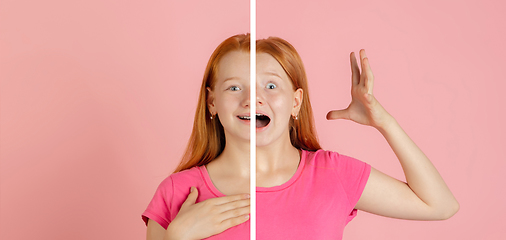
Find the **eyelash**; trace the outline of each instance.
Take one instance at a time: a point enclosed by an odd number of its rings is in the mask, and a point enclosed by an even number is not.
[[[229,90],[236,91],[240,90],[240,88],[236,86],[232,86],[227,89]],[[234,90],[234,88],[237,88],[237,90]]]
[[[273,89],[277,87],[274,83],[268,83],[267,86],[268,89]],[[275,86],[272,88],[268,87],[270,86]]]
[[[278,87],[273,83],[268,83],[267,86],[268,89],[274,89]],[[240,90],[240,88],[236,86],[232,86],[227,89],[229,90],[236,91]],[[269,87],[272,86],[274,87]],[[237,90],[234,90],[235,89]]]

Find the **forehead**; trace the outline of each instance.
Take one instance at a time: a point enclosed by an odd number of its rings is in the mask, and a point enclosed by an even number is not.
[[[257,55],[257,64],[256,69],[257,75],[262,76],[274,75],[282,78],[283,79],[289,80],[288,76],[282,67],[279,63],[274,57],[267,53],[260,53],[258,54]]]
[[[249,80],[250,66],[249,67],[250,59],[249,53],[241,51],[231,51],[233,52],[226,53],[220,60],[217,67],[216,79],[218,82],[223,81],[230,78],[236,78]]]
[[[217,67],[216,80],[218,84],[230,79],[245,80],[249,80],[250,66],[249,67],[250,59],[249,52],[239,51],[231,51],[233,52],[226,53],[220,60]],[[277,60],[271,55],[267,53],[257,53],[256,58],[256,71],[257,77],[263,78],[264,77],[275,76],[292,83],[287,74]]]

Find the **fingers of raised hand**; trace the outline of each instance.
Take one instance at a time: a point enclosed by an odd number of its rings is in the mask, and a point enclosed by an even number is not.
[[[361,66],[362,72],[360,76],[360,81],[366,89],[368,94],[372,94],[372,93],[374,78],[372,71],[370,67],[369,61],[367,57],[364,49],[360,49]]]
[[[352,85],[358,85],[360,80],[360,69],[359,69],[355,55],[355,54],[353,51],[350,55],[350,62],[352,74]]]
[[[326,116],[327,120],[342,119],[350,119],[349,114],[349,113],[348,109],[345,109],[341,110],[335,110],[328,112]]]

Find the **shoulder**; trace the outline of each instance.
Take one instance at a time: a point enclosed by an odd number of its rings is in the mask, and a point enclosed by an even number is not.
[[[202,181],[200,172],[199,167],[193,167],[193,168],[185,170],[175,173],[171,174],[164,179],[159,185],[157,191],[158,192],[164,193],[164,195],[168,194],[171,195],[175,191],[182,188],[186,188],[186,186],[193,186],[197,183]]]
[[[321,161],[328,160],[333,161],[338,160],[342,157],[347,157],[335,151],[326,150],[322,149],[320,149],[316,151],[312,151],[302,150],[305,155],[306,153],[306,155],[308,159],[321,160]]]
[[[306,163],[308,166],[309,171],[314,173],[314,176],[318,176],[325,179],[330,180],[334,183],[338,183],[346,194],[351,204],[350,206],[354,206],[366,184],[372,167],[368,164],[355,158],[332,151],[319,150],[314,152],[306,152],[307,156]]]
[[[204,181],[202,180],[200,167],[195,167],[190,169],[175,173],[168,176],[160,183],[152,199],[144,213],[143,218],[146,223],[148,219],[152,219],[165,228],[167,228],[168,224],[175,218],[182,204],[186,199],[190,191],[191,186],[201,186]]]
[[[333,151],[325,150],[321,149],[316,151],[307,151],[303,150],[303,155],[305,158],[306,164],[321,168],[326,168],[330,169],[339,168],[345,168],[349,166],[362,165],[367,164],[364,162],[349,156]]]
[[[181,181],[185,182],[186,181],[195,181],[201,179],[202,175],[201,170],[199,166],[197,166],[190,169],[188,169],[175,173],[172,174],[168,177],[172,178],[172,181],[180,182]]]
[[[201,180],[199,167],[195,167],[190,169],[175,173],[168,176],[160,183],[154,195],[152,202],[166,205],[170,207],[170,205],[184,201],[189,193],[191,186],[199,185],[203,181]]]
[[[177,192],[177,190],[183,189],[187,190],[188,189],[192,186],[198,185],[199,183],[203,182],[203,179],[200,167],[197,166],[190,169],[185,170],[175,173],[172,174],[162,181],[161,185],[166,186],[164,187],[170,188]]]

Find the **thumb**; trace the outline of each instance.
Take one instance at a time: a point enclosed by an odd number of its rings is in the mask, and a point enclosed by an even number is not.
[[[196,201],[198,196],[198,191],[196,187],[192,186],[190,192],[190,193],[184,203],[182,204],[182,208],[186,206],[190,206],[194,204],[195,204]]]
[[[335,110],[328,112],[326,116],[327,120],[344,119],[349,119],[349,114],[348,109],[343,109],[341,110]]]

